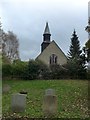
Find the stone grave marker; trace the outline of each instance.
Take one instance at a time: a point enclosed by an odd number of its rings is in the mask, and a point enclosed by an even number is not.
[[[45,93],[43,101],[43,112],[45,117],[49,117],[54,116],[57,112],[57,96],[55,94],[55,90],[51,89],[47,89],[45,92]]]
[[[13,112],[24,112],[26,105],[26,95],[24,94],[17,93],[12,95],[11,104],[11,108]]]

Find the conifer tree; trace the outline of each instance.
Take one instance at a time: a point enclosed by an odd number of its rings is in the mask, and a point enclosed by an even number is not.
[[[80,43],[77,36],[75,29],[72,35],[71,42],[70,49],[68,53],[68,58],[71,59],[75,58],[79,58],[81,53],[80,47]]]
[[[85,44],[85,48],[87,52],[87,61],[90,61],[90,38]]]
[[[84,62],[83,58],[84,58],[82,53],[81,55],[82,51],[80,49],[80,43],[78,39],[78,37],[75,30],[74,31],[72,35],[70,49],[68,53],[68,61],[67,65],[69,72],[69,76],[70,74],[71,78],[81,78],[82,79],[86,77],[85,63]]]

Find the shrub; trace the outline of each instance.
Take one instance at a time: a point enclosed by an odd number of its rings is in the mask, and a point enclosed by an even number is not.
[[[38,60],[33,61],[35,60],[30,60],[26,68],[25,73],[25,78],[30,80],[31,78],[31,80],[36,79],[48,79],[49,77],[49,70],[47,66],[42,62]]]
[[[31,59],[28,63],[28,64],[25,70],[25,78],[30,80],[37,79],[39,74],[39,66],[36,61],[32,60]]]
[[[52,65],[50,66],[51,74],[51,79],[63,79],[67,78],[68,74],[68,70],[62,66],[60,65]]]
[[[12,72],[12,68],[11,64],[2,64],[2,78],[9,77],[11,77]]]
[[[86,77],[86,71],[85,67],[79,60],[75,59],[70,59],[72,60],[68,60],[68,62],[66,66],[66,67],[68,70],[68,76],[72,79],[85,79]]]
[[[37,64],[39,65],[39,74],[38,79],[50,79],[50,70],[48,66],[46,65],[41,61],[37,60]]]
[[[12,65],[12,78],[17,78],[24,79],[26,67],[27,67],[27,62],[17,61],[15,61]]]

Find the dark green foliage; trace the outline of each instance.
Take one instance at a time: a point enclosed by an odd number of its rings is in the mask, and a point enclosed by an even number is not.
[[[85,49],[87,56],[87,61],[90,61],[90,38],[85,44]]]
[[[38,65],[39,65],[39,72],[38,79],[50,79],[50,71],[49,67],[42,62],[43,61],[36,60]]]
[[[64,67],[60,65],[56,65],[58,64],[54,65],[51,65],[50,67],[51,75],[51,79],[63,79],[67,78],[68,74],[68,70]]]
[[[84,64],[82,66],[81,60],[79,59],[75,59],[77,58],[69,60],[68,59],[68,63],[67,63],[66,67],[68,70],[68,76],[72,79],[85,79],[86,77],[86,70]]]
[[[77,36],[75,30],[74,31],[72,35],[74,37],[71,38],[71,42],[70,49],[68,55],[68,62],[66,66],[67,70],[68,68],[70,78],[71,78],[74,79],[72,78],[81,79],[85,79],[86,77],[85,61],[86,60],[85,55],[86,54],[82,54],[82,51],[80,49],[80,44]]]
[[[30,60],[27,66],[26,73],[26,75],[25,75],[27,79],[32,79],[30,80],[37,79],[37,77],[39,73],[39,66],[36,61],[32,60]]]
[[[12,65],[12,78],[17,78],[24,79],[26,67],[27,66],[27,62],[23,62],[19,60],[18,60],[14,61],[14,63]]]
[[[75,29],[72,35],[70,49],[68,54],[68,58],[74,59],[72,58],[76,57],[79,57],[82,51],[80,49],[80,44],[78,38],[76,34],[76,33]]]
[[[10,77],[8,78],[17,79],[29,80],[42,79],[46,79],[44,80],[53,79],[68,79],[66,78],[70,79],[69,78],[75,79],[74,78],[80,79],[78,78],[82,79],[86,77],[86,70],[85,70],[83,65],[81,64],[80,64],[82,59],[70,59],[67,64],[67,65],[62,66],[58,65],[51,65],[50,67],[46,66],[43,62],[35,60],[31,60],[28,62],[23,62],[19,60],[15,61],[13,62],[15,63],[9,64],[3,64],[3,78]]]
[[[37,61],[31,60],[28,62],[16,61],[12,64],[3,64],[3,78],[10,77],[8,78],[17,79],[21,79],[25,80],[46,79],[46,80],[51,79],[62,79],[73,78],[71,79],[78,78],[76,79],[80,78],[81,79],[86,78],[86,72],[84,68],[85,67],[81,65],[80,62],[81,61],[78,61],[75,59],[71,60],[69,60],[67,64],[67,65],[62,66],[58,65],[52,65],[49,67],[45,65],[45,64],[40,61]]]
[[[11,64],[3,64],[2,69],[2,78],[7,77],[11,77],[12,72],[12,68]]]
[[[26,68],[24,70],[24,74],[23,78],[26,79],[32,80],[35,79],[48,79],[49,77],[49,69],[43,62],[36,60],[30,60],[26,66]]]

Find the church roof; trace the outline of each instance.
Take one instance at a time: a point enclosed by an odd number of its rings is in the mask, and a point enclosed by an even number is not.
[[[44,32],[44,34],[50,34],[49,25],[48,27],[48,22],[46,22],[46,26]]]

